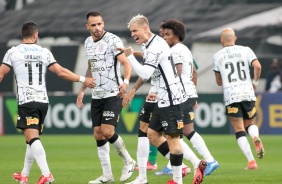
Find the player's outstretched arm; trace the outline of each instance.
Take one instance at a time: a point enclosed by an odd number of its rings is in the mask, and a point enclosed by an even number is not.
[[[1,83],[3,79],[6,74],[10,71],[10,67],[4,64],[1,64],[0,69],[0,81]]]
[[[197,77],[198,75],[197,70],[194,64],[193,66],[193,75],[192,80],[195,86],[197,86]]]
[[[80,76],[61,66],[57,63],[55,63],[49,67],[49,70],[57,74],[59,77],[69,81],[76,82],[80,82],[84,84],[86,86],[90,88],[94,88],[96,85],[95,81],[94,83],[94,78],[90,77],[86,77]]]
[[[118,97],[123,98],[125,96],[127,88],[129,84],[130,76],[131,78],[132,68],[130,64],[127,57],[126,57],[123,52],[122,54],[118,55],[117,59],[118,59],[119,62],[123,65],[124,69],[124,81],[121,85],[120,83],[119,89],[119,93],[117,95]]]
[[[215,72],[215,75],[216,81],[218,85],[218,86],[222,86],[222,81],[221,74],[219,72]]]
[[[254,73],[253,86],[254,90],[256,90],[258,83],[261,73],[261,65],[260,63],[257,59],[252,62],[252,66],[254,67]]]
[[[146,81],[142,80],[143,79],[139,77],[132,88],[131,89],[124,97],[122,102],[122,106],[125,107],[130,103],[134,96],[136,92]]]
[[[132,47],[127,47],[124,53],[127,58],[128,58],[131,65],[134,70],[141,79],[142,77],[142,80],[146,81],[151,77],[155,70],[155,68],[151,66],[147,65],[143,65],[139,63],[133,55],[134,51]]]
[[[143,53],[140,51],[135,51],[134,49],[133,55],[139,57],[143,57]],[[123,52],[127,49],[125,48],[116,48],[119,50]]]
[[[80,108],[82,108],[84,106],[83,101],[84,96],[84,92],[86,88],[87,87],[83,84],[82,84],[77,96],[76,105]],[[90,60],[88,63],[88,67],[85,74],[85,77],[90,77],[91,79],[92,75],[91,70]]]

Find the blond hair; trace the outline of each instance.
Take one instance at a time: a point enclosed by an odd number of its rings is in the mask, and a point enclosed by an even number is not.
[[[133,25],[137,23],[137,24],[141,24],[142,25],[147,24],[149,27],[149,24],[148,19],[144,16],[139,14],[135,16],[129,21],[131,22],[129,22],[127,27],[129,28]]]

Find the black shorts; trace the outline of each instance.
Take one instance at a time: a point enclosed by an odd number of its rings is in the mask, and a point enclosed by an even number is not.
[[[189,98],[188,100],[181,104],[182,105],[183,113],[183,120],[184,124],[189,124],[194,122],[194,106],[198,98]]]
[[[119,120],[119,119],[122,107],[122,98],[121,98],[114,96],[115,97],[111,97],[102,99],[92,99],[91,104],[91,111],[92,127],[99,126],[101,126],[101,124],[110,124],[116,127]]]
[[[226,107],[226,115],[232,117],[243,117],[243,119],[251,119],[255,117],[256,117],[257,111],[255,105],[255,101],[242,101],[244,102],[234,103],[227,106]]]
[[[181,105],[176,105],[172,106],[166,107],[161,108],[157,107],[154,109],[153,114],[151,120],[148,127],[158,132],[164,131],[165,134],[172,134],[176,133],[179,134],[183,134],[183,128],[184,126],[182,118],[182,116],[183,118]]]
[[[140,121],[142,121],[146,123],[149,123],[151,119],[154,108],[157,107],[157,102],[155,103],[145,102],[142,109],[140,113]]]
[[[17,125],[16,127],[23,130],[23,129],[27,129],[32,128],[30,129],[35,129],[39,130],[39,134],[41,135],[43,131],[44,121],[45,118],[48,110],[48,103],[33,102],[29,102],[21,105],[18,105],[18,110]]]

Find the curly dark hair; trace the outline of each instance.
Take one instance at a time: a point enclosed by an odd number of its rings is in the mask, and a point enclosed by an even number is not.
[[[184,23],[179,20],[175,19],[169,19],[165,20],[165,21],[161,23],[160,27],[164,29],[171,29],[174,34],[174,35],[178,36],[179,40],[182,42],[185,38],[185,28]]]

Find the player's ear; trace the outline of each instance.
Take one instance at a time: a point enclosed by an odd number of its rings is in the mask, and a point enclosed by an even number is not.
[[[85,25],[87,30],[89,30],[89,27],[87,23],[86,25]]]

